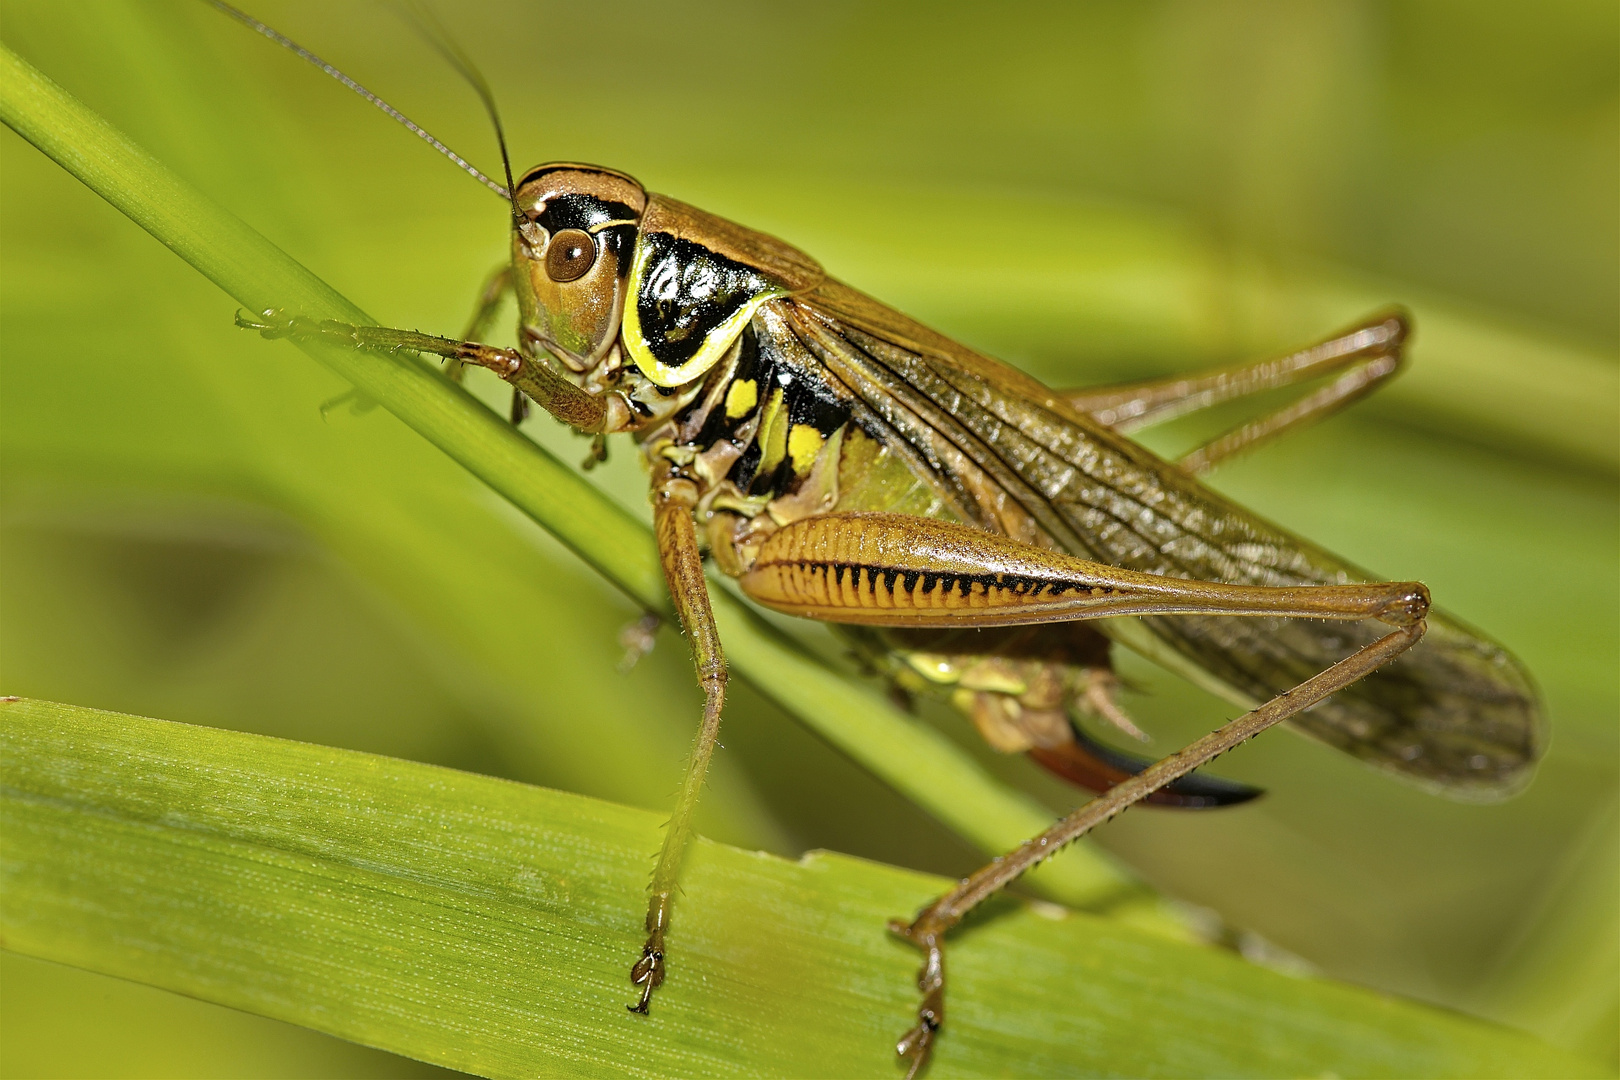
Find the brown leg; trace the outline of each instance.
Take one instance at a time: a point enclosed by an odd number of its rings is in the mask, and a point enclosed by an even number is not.
[[[258,331],[266,338],[316,338],[349,347],[387,352],[409,351],[488,368],[518,389],[559,420],[580,431],[592,433],[614,429],[608,403],[568,381],[549,366],[514,350],[415,332],[372,326],[358,326],[331,320],[315,320],[270,309],[253,319],[238,311],[237,326]]]
[[[323,402],[318,408],[323,421],[327,420],[331,412],[342,406],[347,406],[349,413],[357,416],[369,413],[377,407],[377,402],[364,396],[358,390],[352,389]]]
[[[1422,638],[1426,626],[1419,612],[1416,621],[1375,641],[1316,676],[1112,788],[1007,855],[980,869],[919,913],[912,922],[892,921],[889,930],[920,948],[926,956],[917,981],[923,996],[916,1025],[897,1043],[897,1054],[910,1060],[908,1079],[917,1076],[927,1061],[944,1018],[944,974],[943,951],[945,934],[980,903],[1062,848],[1158,790],[1267,729],[1299,713],[1400,655]]]
[[[1304,619],[1379,620],[1403,625],[1428,610],[1428,591],[1417,582],[1369,582],[1337,585],[1257,586],[1199,581],[1138,572],[1090,561],[956,523],[889,513],[836,513],[803,518],[780,528],[762,543],[752,565],[737,578],[748,597],[783,613],[833,622],[894,627],[987,627],[1131,615],[1272,615]]]
[[[1372,619],[1398,628],[1185,749],[1120,782],[1036,838],[969,877],[909,923],[890,926],[927,956],[918,981],[924,997],[916,1026],[897,1045],[917,1074],[944,1019],[943,935],[979,903],[1073,840],[1269,727],[1286,720],[1372,672],[1416,643],[1423,635],[1429,608],[1428,589],[1416,582],[1265,587],[1197,581],[1140,573],[1089,561],[955,523],[884,513],[836,513],[800,519],[772,532],[737,581],[750,597],[782,612],[837,622],[894,627],[986,627],[1124,615],[1264,615],[1357,622]]]
[[[706,695],[703,714],[680,795],[668,828],[653,878],[646,921],[647,941],[631,973],[631,981],[642,988],[639,1000],[628,1009],[646,1015],[652,994],[665,978],[665,943],[681,861],[691,832],[691,820],[716,743],[727,679],[725,662],[713,616],[692,516],[699,492],[691,481],[665,476],[655,478],[655,531],[662,563],[679,619],[690,643],[699,681]]]
[[[1324,342],[1282,358],[1124,386],[1066,391],[1065,398],[1072,407],[1121,432],[1128,432],[1245,395],[1286,386],[1343,371],[1336,381],[1267,415],[1236,428],[1186,455],[1177,463],[1189,473],[1201,473],[1233,455],[1329,415],[1366,396],[1399,373],[1403,363],[1403,345],[1410,332],[1409,319],[1400,311],[1384,312]]]
[[[605,433],[598,433],[593,436],[589,452],[579,465],[583,471],[591,471],[599,464],[606,462],[608,458],[608,445]]]

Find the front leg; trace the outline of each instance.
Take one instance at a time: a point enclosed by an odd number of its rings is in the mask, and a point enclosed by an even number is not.
[[[728,675],[710,603],[692,515],[699,496],[695,483],[674,473],[666,461],[654,474],[655,531],[661,562],[681,624],[691,642],[698,678],[705,695],[703,715],[679,799],[667,831],[653,879],[646,920],[647,941],[631,972],[631,981],[642,989],[639,1000],[628,1008],[634,1012],[647,1014],[652,994],[666,977],[665,944],[681,862],[690,837],[693,814],[716,743]],[[237,324],[269,338],[319,339],[353,348],[416,352],[489,368],[576,430],[596,434],[627,428],[630,412],[622,400],[611,396],[605,404],[534,359],[515,350],[401,330],[292,316],[271,308],[255,319],[238,312]]]
[[[699,496],[696,484],[663,468],[654,475],[655,532],[663,568],[680,622],[690,642],[698,678],[705,696],[702,718],[676,808],[668,826],[652,882],[645,927],[648,934],[641,956],[631,970],[631,981],[642,989],[639,1000],[627,1008],[642,1015],[648,1012],[651,996],[665,978],[666,939],[681,862],[690,836],[692,817],[717,740],[728,673],[715,624],[692,515]]]
[[[278,309],[269,309],[252,318],[238,311],[236,325],[257,331],[267,339],[315,339],[352,348],[391,352],[408,351],[487,368],[529,397],[557,419],[584,433],[621,431],[632,417],[628,405],[616,397],[597,398],[564,378],[549,365],[515,350],[410,331],[293,316]]]

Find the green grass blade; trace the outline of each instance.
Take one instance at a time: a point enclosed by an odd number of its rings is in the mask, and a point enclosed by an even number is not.
[[[276,306],[313,317],[370,323],[366,314],[225,209],[198,192],[12,52],[0,46],[0,118],[253,312]],[[649,530],[575,472],[513,429],[427,364],[412,356],[378,356],[313,344],[302,347],[424,436],[536,521],[645,608],[668,613],[669,603]],[[732,667],[777,703],[984,851],[998,854],[1047,826],[1050,816],[1031,799],[991,778],[942,735],[893,711],[870,689],[854,686],[798,649],[740,602],[716,589],[715,605]],[[1031,876],[1031,884],[1054,898],[1078,905],[1109,903],[1140,892],[1130,877],[1094,849],[1080,844]]]
[[[637,949],[641,891],[661,824],[657,815],[564,793],[367,754],[29,700],[0,703],[0,821],[5,833],[3,933],[7,948],[160,986],[481,1075],[885,1075],[890,1045],[914,1006],[911,978],[917,956],[884,934],[884,919],[911,910],[945,884],[936,878],[826,853],[794,862],[699,841],[690,864],[672,974],[651,1019],[628,1014],[624,958]],[[1170,942],[1093,917],[1007,902],[958,935],[951,948],[951,1025],[933,1075],[1044,1075],[1074,1072],[1135,1075],[1574,1076],[1586,1065],[1519,1033],[1324,981],[1295,978],[1249,965],[1229,953]]]

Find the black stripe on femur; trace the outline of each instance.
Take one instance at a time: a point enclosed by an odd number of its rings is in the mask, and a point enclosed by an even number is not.
[[[642,237],[649,253],[635,302],[643,339],[650,353],[663,364],[677,368],[695,356],[711,332],[756,297],[772,287],[765,277],[754,269],[723,256],[694,241],[660,232],[648,232]]]
[[[861,571],[866,570],[867,580],[875,589],[881,580],[883,590],[893,593],[900,585],[907,594],[914,593],[920,581],[925,595],[942,586],[947,593],[954,591],[961,597],[970,596],[974,583],[983,586],[986,591],[999,588],[1011,591],[1017,595],[1035,597],[1045,593],[1056,596],[1064,590],[1057,582],[1000,573],[972,574],[950,573],[840,562],[807,562],[800,564],[802,570],[813,575],[819,575],[841,587],[847,575],[858,589],[862,583]],[[1103,594],[1111,594],[1116,590],[1104,587]],[[1074,586],[1082,591],[1085,586]]]

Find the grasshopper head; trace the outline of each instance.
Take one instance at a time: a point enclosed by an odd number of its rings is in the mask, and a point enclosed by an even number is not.
[[[525,338],[541,345],[576,372],[589,370],[609,350],[617,337],[639,223],[648,200],[644,189],[631,177],[609,169],[572,163],[551,163],[532,168],[517,184],[513,241],[514,280]]]

